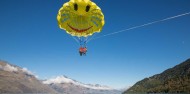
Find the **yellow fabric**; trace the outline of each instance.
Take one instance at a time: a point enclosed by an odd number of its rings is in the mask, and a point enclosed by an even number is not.
[[[70,0],[70,1],[64,4],[63,5],[60,9],[57,16],[57,19],[59,27],[67,32],[67,33],[73,35],[71,36],[85,37],[89,36],[96,32],[100,32],[101,31],[103,26],[104,26],[104,16],[100,8],[93,2],[89,0]],[[88,12],[87,10],[87,6],[90,7]],[[76,7],[78,8],[75,8]]]

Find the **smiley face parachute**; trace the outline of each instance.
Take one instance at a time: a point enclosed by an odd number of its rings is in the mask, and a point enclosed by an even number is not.
[[[93,2],[89,0],[70,0],[70,1],[64,4],[63,5],[60,9],[58,13],[57,18],[58,24],[60,28],[66,31],[66,32],[74,37],[77,37],[77,40],[78,38],[81,45],[83,41],[84,45],[85,44],[88,37],[92,35],[97,32],[101,32],[102,28],[103,27],[105,22],[104,21],[104,16],[100,8]]]

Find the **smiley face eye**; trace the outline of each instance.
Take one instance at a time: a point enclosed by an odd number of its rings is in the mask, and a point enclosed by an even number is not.
[[[74,10],[77,11],[78,10],[78,6],[75,2],[74,6]]]
[[[87,13],[90,9],[90,6],[88,4],[86,7],[86,11]]]

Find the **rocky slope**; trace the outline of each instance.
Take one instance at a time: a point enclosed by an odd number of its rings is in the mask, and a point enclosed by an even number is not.
[[[21,68],[17,66],[6,63],[7,62],[0,61],[0,93],[47,93],[56,94],[57,92],[51,88],[49,86],[45,85],[38,80],[32,73],[25,68]]]
[[[148,78],[146,78],[138,82],[130,88],[123,93],[123,94],[132,93],[143,92],[158,93],[162,92],[167,93],[190,93],[190,59],[189,59],[184,62],[172,68],[166,70],[160,74],[158,74]]]

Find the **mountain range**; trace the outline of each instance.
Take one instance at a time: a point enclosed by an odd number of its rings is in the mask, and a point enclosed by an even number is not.
[[[61,93],[67,94],[68,91],[71,94],[76,94],[77,91],[77,94],[121,94],[121,91],[114,89],[111,88],[107,86],[103,86],[98,84],[92,85],[94,84],[85,84],[72,79],[65,76],[59,76],[57,77],[52,79],[46,80],[43,81],[43,83],[48,85],[52,88]]]
[[[3,61],[0,61],[0,93],[39,93],[58,94],[121,94],[122,91],[114,89],[111,88],[107,86],[103,86],[98,84],[92,85],[94,84],[85,84],[67,77],[65,76],[59,76],[55,78],[51,79],[44,80],[40,80],[31,72],[28,69],[19,67],[15,65],[13,65]]]
[[[75,80],[65,76],[64,75],[55,77],[55,78],[44,80],[40,80],[30,71],[26,68],[22,68],[12,64],[2,61],[0,61],[0,94],[5,93],[20,93],[18,94],[25,93],[39,93],[60,94],[115,94],[142,93],[190,93],[190,59],[187,60],[173,67],[166,70],[159,74],[157,74],[139,81],[131,87],[122,93],[122,90],[119,90],[111,88],[107,86],[96,84],[86,84]]]

